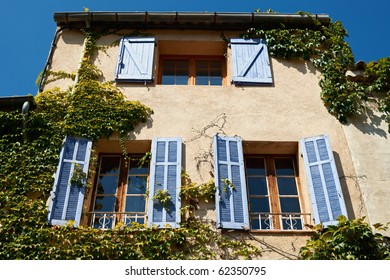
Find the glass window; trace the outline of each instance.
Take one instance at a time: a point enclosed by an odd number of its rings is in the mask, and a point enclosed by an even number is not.
[[[185,60],[164,60],[162,66],[162,84],[171,85],[186,85],[188,84],[189,72],[189,61]]]
[[[100,163],[98,173],[98,178],[97,182],[95,199],[94,204],[94,213],[99,214],[95,217],[93,226],[97,228],[96,222],[98,222],[102,225],[106,224],[112,217],[109,219],[105,219],[104,213],[112,213],[115,211],[117,194],[118,181],[119,177],[120,163],[121,160],[119,156],[102,156],[100,159]]]
[[[275,157],[266,155],[264,156],[247,156],[245,159],[245,166],[248,196],[250,220],[251,229],[256,230],[301,230],[303,225],[300,204],[300,200],[296,180],[297,177],[294,164],[294,157]]]
[[[166,85],[200,85],[219,86],[223,84],[223,58],[216,58],[212,59],[206,58],[199,58],[186,57],[182,59],[178,58],[162,58],[160,66],[161,70],[161,74],[160,83]]]
[[[197,59],[195,68],[196,70],[196,85],[222,85],[222,61],[218,60],[198,60]]]
[[[114,227],[116,223],[121,222],[129,226],[133,221],[142,224],[146,222],[146,194],[149,170],[149,163],[142,161],[142,156],[135,156],[130,155],[130,159],[125,160],[122,156],[111,156],[103,155],[100,159],[100,163],[97,176],[98,178],[96,183],[94,204],[91,222],[93,227],[107,229]]]

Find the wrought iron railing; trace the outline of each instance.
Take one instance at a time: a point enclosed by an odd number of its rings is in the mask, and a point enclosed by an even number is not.
[[[259,230],[309,230],[308,225],[311,225],[312,223],[311,213],[262,213],[256,212],[258,213],[251,213],[250,215],[251,219],[252,229]]]
[[[309,229],[308,225],[312,225],[312,218],[311,213],[266,213],[259,212],[250,214],[252,227],[253,230],[307,230]],[[114,228],[118,222],[130,226],[132,222],[136,222],[140,224],[145,224],[146,214],[122,212],[108,212],[104,213],[100,212],[90,213],[91,217],[90,222],[91,227],[103,229],[105,230]]]
[[[117,223],[120,222],[124,224],[129,226],[132,222],[136,222],[140,224],[144,224],[146,215],[144,214],[135,213],[121,212],[114,212],[116,213],[110,212],[105,213],[99,212],[95,212],[97,213],[90,213],[91,217],[91,227],[96,228],[104,229],[105,230],[114,228]]]

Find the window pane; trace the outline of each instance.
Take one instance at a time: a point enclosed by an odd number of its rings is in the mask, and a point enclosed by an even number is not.
[[[168,71],[168,69],[175,69],[175,66],[176,62],[171,60],[164,60],[163,65],[164,74],[165,73],[166,73],[165,71]]]
[[[210,76],[215,77],[220,77],[222,76],[222,72],[221,69],[210,69]]]
[[[210,85],[222,85],[222,77],[210,77]]]
[[[169,85],[174,85],[175,83],[175,76],[173,75],[164,75],[163,73],[162,80],[162,84]]]
[[[269,229],[273,229],[272,222],[272,218],[268,217],[270,216],[266,214],[262,214],[260,215],[251,215],[250,218],[251,229],[255,229],[253,230],[260,229],[265,230]]]
[[[266,178],[264,177],[248,177],[248,181],[247,179],[248,185],[249,195],[268,195],[268,192]]]
[[[295,177],[285,178],[287,177],[278,177],[277,180],[279,195],[297,195],[297,189],[295,179]]]
[[[220,60],[210,60],[209,63],[211,69],[218,69],[220,72],[222,68],[222,61]]]
[[[251,229],[257,230],[255,229],[260,229],[259,219],[251,218]]]
[[[281,197],[280,200],[281,212],[298,213],[300,213],[300,209],[299,200],[298,198],[287,198]]]
[[[107,175],[108,174],[118,174],[119,172],[120,158],[118,157],[102,157],[101,160],[101,164],[99,173]]]
[[[147,181],[147,177],[145,176],[132,176],[128,178],[128,181],[127,194],[145,194],[146,192]]]
[[[99,228],[108,229],[112,228],[114,219],[114,217],[113,215],[99,216],[97,215],[94,220],[93,227],[95,228]]]
[[[196,63],[196,85],[222,85],[222,65],[221,61],[217,60],[197,60]]]
[[[96,198],[94,211],[107,212],[113,212],[114,210],[114,209],[116,198],[115,196],[97,196]]]
[[[185,73],[188,73],[189,61],[187,60],[177,60],[175,61],[176,69],[183,69],[187,72]]]
[[[205,69],[200,68],[196,68],[196,75],[197,77],[200,76],[208,77],[209,76],[209,72],[207,68]]]
[[[291,218],[289,217],[283,217],[282,219],[283,229],[288,230],[299,230],[303,229],[302,225],[302,221],[301,218],[292,216]]]
[[[145,222],[144,216],[139,215],[141,216],[136,217],[133,215],[131,216],[129,216],[125,218],[124,223],[129,226],[130,226],[132,222],[136,222],[140,224],[144,224]]]
[[[209,80],[207,76],[198,76],[197,74],[196,79],[196,85],[207,85],[209,84]]]
[[[208,67],[209,69],[209,61],[201,60],[197,60],[196,63],[196,67],[197,71],[199,69],[206,69],[206,74],[207,72]]]
[[[162,73],[162,84],[171,85],[184,85],[188,84],[189,68],[189,62],[186,60],[166,60],[163,62]]]
[[[145,212],[145,197],[143,196],[129,196],[127,197],[126,198],[126,203],[125,212]]]
[[[130,161],[130,165],[129,167],[128,174],[148,174],[149,164],[146,162],[145,161],[142,165],[140,161],[142,159],[140,158],[136,158],[132,157]]]
[[[269,202],[267,197],[263,198],[252,197],[248,200],[250,200],[250,212],[270,212]]]
[[[247,176],[254,175],[265,175],[265,169],[264,158],[246,158],[246,170]]]
[[[175,83],[173,84],[178,85],[187,85],[188,83],[188,75],[184,75],[186,76],[176,76]]]
[[[184,77],[188,78],[188,68],[176,68],[176,76]]]
[[[175,70],[174,66],[173,68],[166,68],[164,67],[163,71],[163,75],[166,76],[175,76]]]
[[[118,177],[116,176],[99,176],[98,184],[97,189],[97,194],[115,194],[116,192],[118,181]]]
[[[275,163],[276,173],[277,176],[284,175],[289,175],[293,176],[296,174],[294,173],[293,160],[290,158],[287,158],[283,159],[275,159]]]

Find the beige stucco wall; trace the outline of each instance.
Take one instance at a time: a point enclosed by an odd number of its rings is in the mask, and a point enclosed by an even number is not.
[[[384,120],[382,115],[378,110],[375,104],[368,104],[365,114],[361,114],[349,119],[349,123],[343,127],[348,141],[350,151],[357,175],[356,179],[361,187],[364,201],[367,206],[367,213],[371,224],[390,222],[390,209],[389,205],[390,197],[390,135],[388,131],[388,125]],[[390,229],[387,233],[390,237]]]
[[[80,64],[83,55],[84,35],[80,34],[80,32],[75,30],[66,30],[61,32],[55,47],[54,48],[54,54],[52,62],[50,66],[50,71],[55,72],[62,71],[66,73],[76,74]],[[59,87],[64,90],[73,85],[75,83],[70,79],[60,79],[46,85],[45,89],[51,88],[55,86]],[[49,76],[49,80],[53,77]]]
[[[118,83],[117,85],[130,100],[138,100],[153,109],[154,113],[147,124],[139,126],[129,136],[129,140],[150,140],[155,137],[181,137],[184,144],[184,155],[183,166],[193,181],[201,183],[209,180],[212,164],[212,137],[217,133],[241,137],[244,141],[298,141],[302,138],[328,133],[333,149],[349,217],[354,218],[366,215],[343,127],[335,118],[328,113],[321,100],[319,84],[320,74],[310,63],[299,61],[287,61],[271,59],[274,83],[272,86],[237,86],[228,84],[224,86],[171,86],[167,85]],[[285,258],[298,255],[299,249],[311,234],[281,233],[269,234],[255,233],[257,241],[252,241],[263,248],[268,248],[264,252],[264,258],[271,259]],[[70,34],[76,44],[68,44],[65,35],[55,52],[53,69],[75,71],[81,56],[82,35]],[[157,40],[222,41],[219,32],[174,31],[170,35],[169,31],[152,31]],[[118,45],[98,52],[94,62],[103,72],[102,81],[113,81],[118,49]],[[298,155],[300,183],[303,200],[304,212],[312,212],[302,158]],[[200,214],[206,219],[215,220],[214,204],[206,204]],[[100,39],[99,44],[108,46],[120,38],[114,34]],[[231,50],[226,46],[227,66],[227,81],[231,80],[230,66],[231,62]],[[48,85],[45,89],[55,86],[69,86],[65,81],[58,81]],[[238,37],[233,33],[225,33],[225,37]],[[155,60],[157,66],[158,58],[158,45]]]

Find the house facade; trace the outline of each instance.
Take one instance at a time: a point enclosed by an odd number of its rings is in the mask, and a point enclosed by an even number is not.
[[[301,60],[283,60],[270,57],[265,39],[241,37],[249,27],[287,25],[304,28],[313,28],[311,19],[304,15],[237,13],[111,13],[55,13],[57,28],[45,73],[56,72],[77,73],[85,50],[85,33],[80,29],[107,30],[96,42],[100,48],[93,58],[94,64],[102,73],[101,82],[113,82],[129,100],[137,100],[153,109],[153,114],[147,122],[135,128],[123,143],[116,135],[94,142],[72,135],[65,139],[49,204],[49,223],[60,225],[74,219],[76,224],[109,230],[119,223],[128,224],[134,222],[161,227],[180,227],[182,216],[180,210],[185,204],[180,195],[183,173],[199,184],[213,180],[216,188],[215,200],[202,201],[195,215],[222,233],[244,238],[262,249],[264,259],[294,258],[313,232],[309,225],[321,224],[333,225],[340,214],[354,220],[372,213],[377,220],[385,222],[386,214],[365,205],[371,202],[367,189],[362,191],[358,177],[365,174],[358,164],[364,156],[358,151],[363,148],[354,143],[356,131],[344,126],[328,112],[321,99],[319,83],[322,74],[309,62]],[[72,173],[80,167],[86,172],[92,168],[95,172],[90,179],[92,191],[74,193],[67,187]],[[64,90],[75,85],[78,79],[59,79],[45,84],[48,74],[41,81],[41,91],[57,87]],[[156,197],[165,195],[171,197],[168,205],[156,202]],[[317,20],[326,26],[330,20],[327,15],[316,15]],[[91,149],[97,157],[97,165],[90,166]],[[150,156],[150,161],[143,162],[145,155]],[[128,155],[123,157],[123,145]]]

